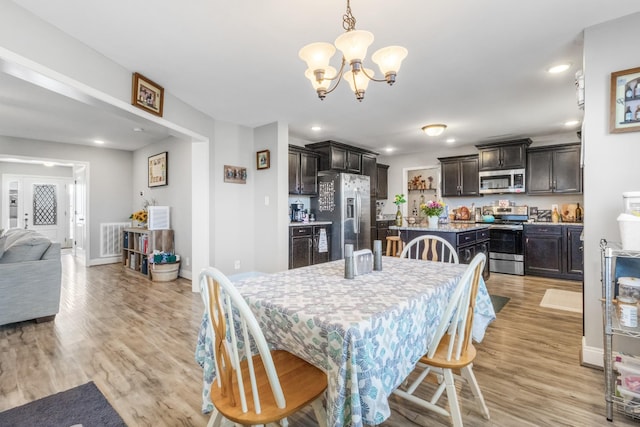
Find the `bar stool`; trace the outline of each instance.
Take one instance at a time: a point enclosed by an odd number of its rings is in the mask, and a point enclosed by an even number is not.
[[[403,247],[403,243],[399,236],[386,236],[386,256],[398,257]]]

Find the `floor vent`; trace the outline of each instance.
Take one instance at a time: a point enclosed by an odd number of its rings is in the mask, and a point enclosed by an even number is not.
[[[125,222],[121,223],[104,223],[100,224],[100,257],[118,256],[122,256],[122,248],[123,232],[125,228],[131,227],[131,223]]]

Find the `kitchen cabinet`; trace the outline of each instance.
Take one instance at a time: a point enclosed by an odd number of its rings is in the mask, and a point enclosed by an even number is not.
[[[556,225],[524,224],[525,248],[525,275],[532,275],[570,280],[583,280],[583,247],[580,236],[584,227],[579,225]]]
[[[331,259],[331,225],[325,224],[324,225],[294,226],[289,226],[289,269],[297,268],[327,262]],[[320,249],[320,243],[321,229],[326,232],[327,246],[326,251],[322,252]]]
[[[468,196],[479,196],[478,155],[471,156],[458,156],[454,157],[438,158],[441,164],[442,180],[442,197]]]
[[[528,176],[526,184],[528,194],[582,193],[582,169],[580,166],[580,143],[572,144],[541,147],[528,150],[528,161],[527,170]]]
[[[317,178],[319,155],[313,151],[300,147],[290,145],[288,162],[289,172],[289,194],[315,196],[317,196]]]
[[[377,189],[376,200],[384,200],[388,199],[388,173],[389,165],[377,163],[376,165]]]
[[[130,271],[134,271],[150,278],[151,272],[148,261],[149,254],[153,253],[155,250],[163,252],[174,252],[174,234],[173,230],[149,230],[145,228],[134,228],[125,228],[122,237],[122,265]]]
[[[365,162],[370,162],[372,158],[377,157],[378,153],[357,147],[334,141],[325,141],[321,142],[308,144],[305,147],[319,153],[320,157],[320,170],[332,170],[350,173],[361,174],[367,174],[363,172],[363,157],[366,156]],[[364,167],[369,167],[370,163]]]
[[[374,207],[377,193],[377,161],[375,156],[368,154],[363,154],[361,159],[362,175],[370,176],[370,196],[372,199]]]
[[[390,230],[389,227],[395,224],[395,220],[381,220],[376,222],[375,233],[371,234],[375,237],[371,240],[381,240],[382,244],[382,254],[386,253],[386,238],[389,236],[395,236],[399,233],[395,230]],[[373,244],[372,247],[373,250]]]
[[[523,139],[493,143],[476,145],[479,151],[479,171],[507,169],[522,169],[526,167],[527,151],[527,147],[532,143],[531,139]]]

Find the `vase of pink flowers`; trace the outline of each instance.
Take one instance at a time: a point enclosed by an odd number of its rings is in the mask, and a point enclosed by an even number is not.
[[[444,210],[445,206],[442,201],[434,201],[430,200],[425,203],[421,204],[420,207],[421,211],[427,216],[428,220],[428,228],[437,228],[438,226],[439,217]]]

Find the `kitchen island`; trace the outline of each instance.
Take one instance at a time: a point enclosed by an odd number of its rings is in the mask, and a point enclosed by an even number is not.
[[[419,236],[426,235],[435,235],[441,237],[450,243],[456,250],[458,254],[460,263],[467,264],[472,260],[476,253],[484,253],[489,259],[489,224],[475,223],[443,223],[438,225],[438,228],[431,228],[424,226],[390,226],[389,230],[396,230],[401,239],[404,244]],[[489,276],[489,264],[487,261],[483,274],[484,279],[487,280]]]

